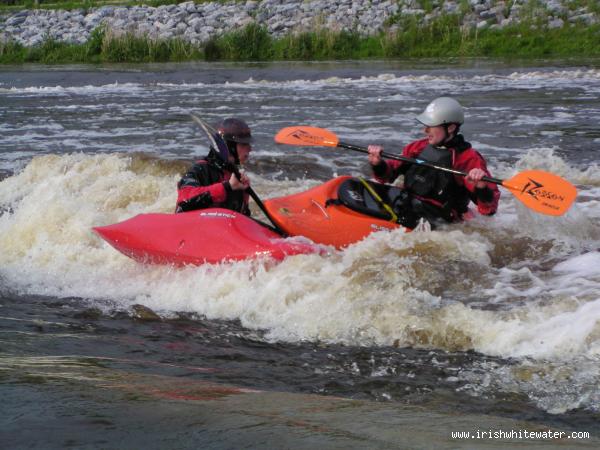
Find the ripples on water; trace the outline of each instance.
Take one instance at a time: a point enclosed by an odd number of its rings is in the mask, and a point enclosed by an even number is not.
[[[570,66],[518,67],[488,62],[447,68],[386,64],[197,65],[29,70],[4,69],[0,74],[0,230],[3,351],[0,366],[2,383],[121,386],[134,374],[210,382],[250,389],[298,392],[425,406],[428,410],[502,416],[550,426],[591,431],[598,418],[600,283],[600,179],[595,152],[600,137],[591,125],[599,121],[600,70]],[[388,151],[400,151],[399,144],[420,136],[412,117],[432,98],[452,92],[467,106],[466,136],[485,155],[494,176],[505,178],[528,168],[552,171],[579,186],[577,205],[561,219],[535,215],[504,190],[499,213],[491,219],[480,217],[465,225],[428,233],[378,233],[340,253],[291,257],[277,266],[260,261],[181,269],[142,266],[115,252],[89,231],[92,226],[111,223],[145,212],[171,212],[175,203],[175,183],[191,159],[206,152],[206,143],[186,114],[190,110],[212,121],[233,113],[247,118],[258,140],[248,168],[256,191],[265,198],[301,191],[338,174],[368,174],[363,155],[328,149],[277,147],[271,138],[283,125],[306,124],[330,128],[348,142],[385,144]],[[180,398],[218,395],[219,388],[179,388],[163,395]],[[166,390],[153,381],[133,391],[154,396]],[[151,309],[160,316],[139,321],[136,304]]]

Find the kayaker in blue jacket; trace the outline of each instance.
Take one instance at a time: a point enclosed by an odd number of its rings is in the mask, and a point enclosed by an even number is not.
[[[233,172],[234,165],[242,165],[247,162],[252,149],[251,144],[253,140],[250,128],[244,120],[237,118],[226,118],[218,125],[217,130],[227,145],[227,149],[218,150],[211,147],[209,153],[204,158],[197,161],[187,170],[178,184],[178,194],[176,212],[180,212],[215,207],[230,209],[250,216],[250,211],[248,206],[249,196],[246,190],[250,185],[250,179],[242,172],[239,180]]]

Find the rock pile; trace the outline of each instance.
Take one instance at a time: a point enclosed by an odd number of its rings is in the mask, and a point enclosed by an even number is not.
[[[591,25],[600,22],[600,7],[595,11],[587,7],[569,8],[573,3],[566,0],[540,0],[536,7],[528,0],[470,0],[466,2],[435,0],[424,2],[417,0],[249,0],[245,2],[209,2],[196,4],[191,1],[174,5],[154,7],[144,6],[122,7],[107,6],[85,10],[26,10],[15,13],[0,15],[0,41],[12,39],[26,46],[33,46],[42,42],[49,37],[55,40],[74,43],[85,43],[94,29],[105,24],[116,33],[130,32],[160,40],[178,37],[194,44],[201,44],[212,38],[254,22],[265,27],[272,36],[277,37],[290,33],[322,29],[354,31],[362,35],[376,34],[383,30],[393,30],[401,27],[401,17],[412,17],[424,25],[444,14],[456,14],[460,16],[463,27],[482,29],[487,28],[502,28],[532,17],[541,18],[548,28],[560,27],[571,24]],[[420,5],[427,3],[427,9]]]

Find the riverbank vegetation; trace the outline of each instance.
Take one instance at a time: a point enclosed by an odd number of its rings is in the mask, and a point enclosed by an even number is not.
[[[289,35],[281,38],[273,38],[264,27],[253,24],[213,39],[201,46],[197,46],[179,39],[160,41],[128,34],[116,34],[104,29],[96,29],[86,44],[69,44],[47,39],[39,46],[28,48],[11,41],[0,42],[0,63],[76,63],[184,61],[199,60],[222,61],[295,60],[314,60],[425,57],[498,57],[519,58],[600,56],[600,25],[572,27],[568,24],[560,28],[548,29],[533,20],[501,29],[471,30],[460,29],[458,16],[448,15],[436,19],[426,26],[419,25],[416,21],[407,20],[400,24],[398,31],[365,37],[353,32],[322,30]]]

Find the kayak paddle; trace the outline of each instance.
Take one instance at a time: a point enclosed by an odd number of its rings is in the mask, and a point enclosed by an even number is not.
[[[484,176],[481,180],[500,185],[506,188],[522,202],[527,207],[539,213],[556,216],[562,215],[570,208],[576,197],[577,193],[575,186],[555,174],[537,170],[528,170],[517,174],[508,180]],[[307,126],[295,126],[281,129],[275,137],[275,143],[300,146],[315,146],[338,147],[368,154],[368,148],[340,142],[335,133],[326,129]],[[382,157],[419,165],[465,177],[467,173],[434,164],[424,160],[382,152]]]
[[[202,128],[208,137],[214,149],[219,150],[222,146],[226,146],[227,144],[219,133],[207,123],[193,114],[190,114],[191,118]],[[250,186],[246,190],[272,224],[272,226],[262,224],[284,237],[288,236],[284,231],[280,229],[268,212],[262,201]],[[238,168],[235,164],[230,164],[232,171],[239,180],[242,178]]]

